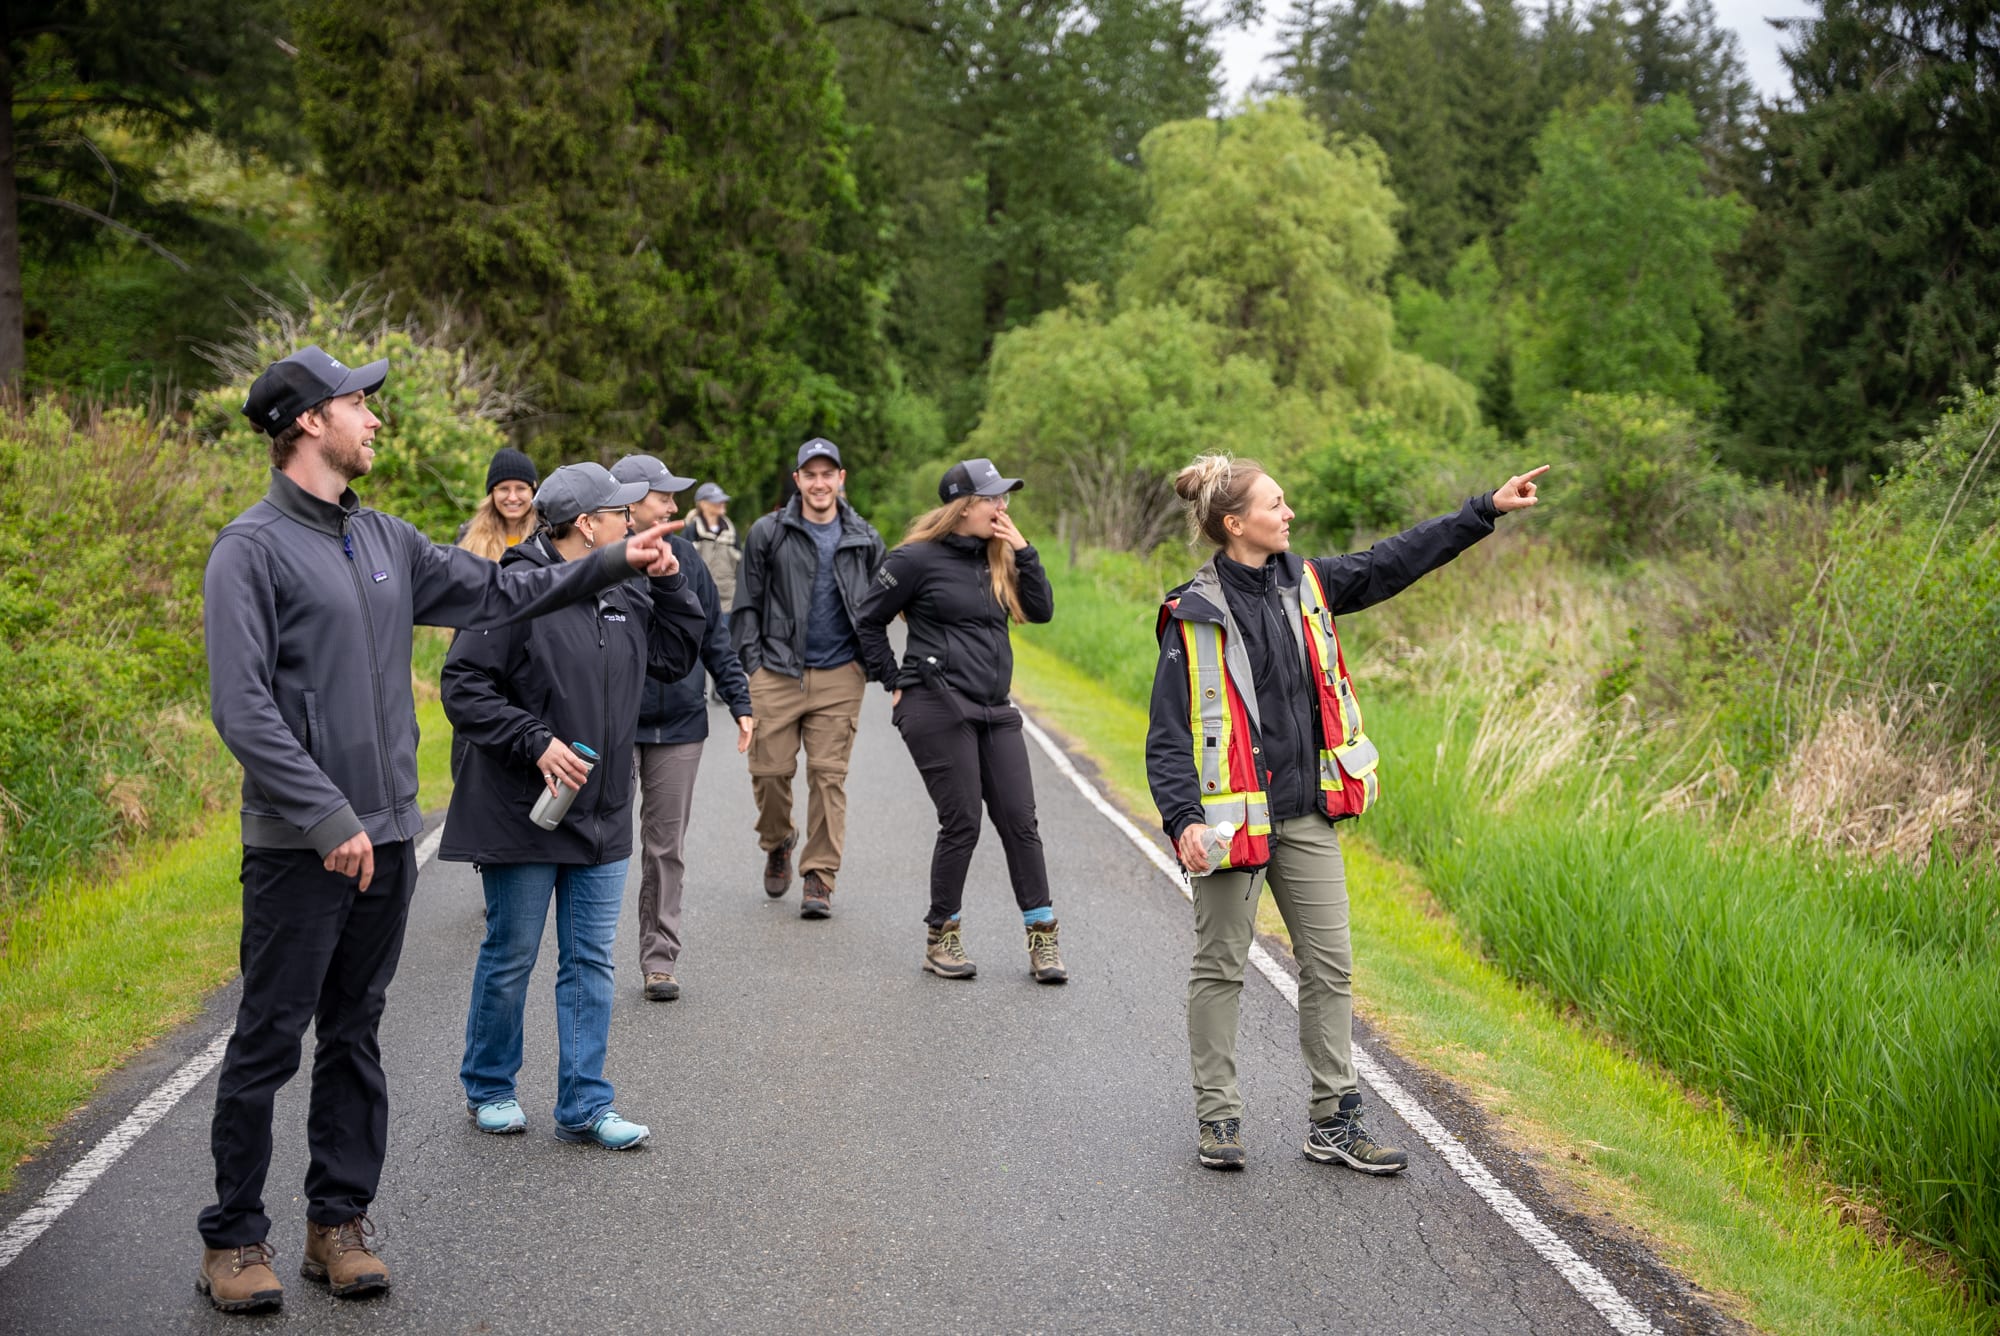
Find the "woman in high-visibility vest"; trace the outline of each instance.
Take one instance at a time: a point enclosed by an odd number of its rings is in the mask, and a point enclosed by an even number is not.
[[[1192,880],[1197,940],[1186,1004],[1201,1164],[1233,1170],[1245,1162],[1235,1052],[1239,999],[1260,887],[1267,877],[1299,961],[1300,1044],[1312,1082],[1306,1156],[1374,1174],[1396,1173],[1408,1164],[1403,1151],[1376,1143],[1365,1131],[1352,1056],[1351,955],[1343,861],[1334,823],[1364,812],[1378,794],[1377,761],[1341,650],[1334,618],[1385,601],[1492,532],[1496,515],[1534,505],[1540,468],[1358,553],[1303,559],[1289,551],[1291,511],[1279,483],[1254,462],[1207,454],[1180,471],[1174,484],[1196,534],[1218,549],[1213,558],[1165,599],[1159,618],[1160,653],[1151,703],[1147,755],[1149,783],[1166,831]]]

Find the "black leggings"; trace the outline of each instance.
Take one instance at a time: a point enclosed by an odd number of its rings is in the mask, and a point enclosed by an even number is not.
[[[954,693],[918,686],[906,688],[892,716],[923,778],[937,812],[939,827],[931,868],[931,904],[925,922],[936,927],[959,914],[969,863],[980,836],[980,807],[982,799],[1001,838],[1017,903],[1023,912],[1051,905],[1045,861],[1037,824],[1032,783],[1020,715],[1011,705],[983,706]]]

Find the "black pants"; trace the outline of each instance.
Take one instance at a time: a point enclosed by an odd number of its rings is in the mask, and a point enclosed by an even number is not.
[[[338,1224],[366,1210],[373,1200],[386,1152],[388,1101],[377,1033],[387,989],[399,959],[417,868],[410,841],[375,845],[374,877],[366,894],[357,893],[355,880],[328,872],[313,851],[245,848],[242,867],[243,919],[240,958],[245,990],[221,1068],[211,1134],[218,1201],[201,1212],[199,1230],[209,1247],[229,1248],[264,1240],[271,1225],[261,1197],[271,1158],[274,1097],[298,1070],[305,1026],[315,1024],[316,1040],[307,1131],[310,1161],[305,1181],[308,1217],[319,1224]]]
[[[1031,777],[1020,715],[1011,705],[983,706],[950,692],[919,686],[905,689],[893,716],[938,812],[939,831],[933,854],[928,924],[936,927],[959,914],[968,867],[980,835],[981,799],[1001,838],[1017,903],[1023,911],[1051,905],[1045,860],[1037,823]]]

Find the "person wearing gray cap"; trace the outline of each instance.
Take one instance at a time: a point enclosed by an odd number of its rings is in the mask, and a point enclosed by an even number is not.
[[[308,1225],[303,1273],[345,1298],[388,1288],[389,1270],[372,1249],[368,1216],[386,1152],[389,1100],[376,1037],[417,874],[414,840],[421,833],[411,661],[414,624],[478,627],[538,616],[624,582],[637,570],[671,570],[675,560],[655,530],[562,569],[506,569],[457,548],[433,544],[408,523],[362,506],[348,484],[370,472],[379,422],[366,402],[388,376],[385,360],[353,369],[313,346],[268,367],[252,385],[242,411],[272,438],[269,493],[220,531],[204,569],[204,618],[212,721],[242,770],[242,992],[217,1084],[212,1129],[216,1200],[199,1215],[204,1254],[196,1285],[222,1311],[253,1311],[281,1305],[263,1193],[271,1156],[274,1097],[297,1070],[305,1027],[316,1027],[305,1190]]]
[[[437,855],[441,860],[472,862],[480,871],[486,904],[485,931],[474,972],[460,1075],[468,1112],[483,1133],[519,1133],[527,1126],[515,1087],[524,1049],[524,1013],[530,977],[554,902],[559,952],[555,983],[558,1054],[555,1136],[624,1151],[644,1143],[650,1130],[619,1115],[604,1067],[613,999],[613,951],[631,847],[634,734],[646,679],[677,679],[695,663],[705,620],[678,560],[671,574],[648,581],[631,580],[601,593],[595,605],[578,604],[521,624],[460,635],[448,656],[439,684],[447,717],[468,746]],[[554,471],[535,497],[546,527],[502,557],[502,567],[556,568],[589,560],[594,549],[625,537],[631,505],[648,495],[646,482],[622,483],[599,464],[581,462]],[[566,787],[574,797],[553,818],[542,809],[541,799]]]
[[[882,538],[840,496],[846,477],[837,445],[817,436],[800,446],[793,478],[799,490],[783,509],[756,520],[746,544],[731,620],[731,634],[750,684],[758,724],[748,760],[758,812],[758,841],[765,855],[764,890],[775,899],[789,890],[794,844],[792,781],[804,745],[808,787],[806,840],[799,859],[803,885],[801,917],[828,918],[844,842],[846,807],[844,784],[863,693],[868,679],[890,685],[895,673],[894,658],[885,652],[865,662],[855,629],[859,611],[884,554]]]
[[[709,731],[703,673],[696,669],[674,682],[647,681],[636,733],[640,804],[641,876],[637,916],[643,995],[650,1001],[675,1001],[682,987],[674,972],[682,951],[682,903],[685,869],[683,850],[700,760]],[[718,590],[694,544],[675,534],[669,540],[707,619],[699,658],[737,721],[737,752],[747,752],[755,730],[748,683],[728,638]],[[621,480],[645,483],[648,495],[633,503],[633,522],[643,526],[676,514],[675,494],[692,485],[692,479],[676,476],[652,456],[637,455],[618,460],[611,472]]]
[[[685,534],[693,543],[714,579],[724,607],[730,606],[734,600],[737,574],[741,561],[741,540],[737,530],[727,513],[727,505],[733,499],[717,483],[710,482],[700,485],[695,497],[695,513],[690,518]]]

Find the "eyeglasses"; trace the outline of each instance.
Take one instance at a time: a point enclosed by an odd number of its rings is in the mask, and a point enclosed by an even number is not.
[[[628,521],[630,520],[630,506],[620,506],[618,507],[603,507],[595,509],[588,513],[595,514],[601,514],[616,515]]]

